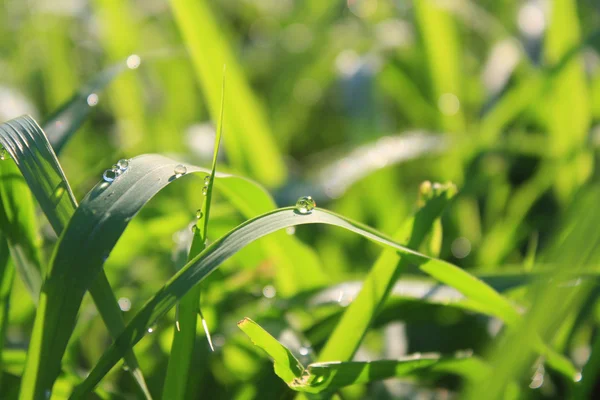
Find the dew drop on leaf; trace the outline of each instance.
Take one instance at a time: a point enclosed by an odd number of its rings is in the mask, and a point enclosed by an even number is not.
[[[303,196],[298,199],[295,206],[296,211],[300,213],[301,214],[310,214],[315,207],[317,203],[313,200],[311,196]]]

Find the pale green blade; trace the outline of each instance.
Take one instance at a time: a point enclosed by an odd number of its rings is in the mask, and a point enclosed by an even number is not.
[[[124,332],[104,355],[88,377],[74,394],[75,398],[93,389],[120,359],[122,354],[143,338],[148,327],[172,308],[181,297],[217,268],[224,261],[248,244],[274,232],[288,227],[306,224],[326,224],[340,227],[360,235],[381,245],[393,248],[403,256],[411,256],[412,261],[418,261],[423,269],[435,273],[436,278],[448,279],[458,286],[458,290],[471,297],[473,301],[507,322],[513,322],[520,317],[511,304],[488,286],[457,267],[442,261],[429,258],[396,243],[370,228],[325,210],[317,209],[308,214],[301,214],[293,208],[282,208],[245,222],[209,246],[175,275],[138,313],[129,324]]]
[[[287,347],[284,346],[255,322],[248,318],[238,322],[238,326],[243,332],[247,334],[254,344],[265,351],[272,359],[274,363],[274,368],[275,372],[286,384],[291,385],[301,380],[305,370],[304,366],[296,358]]]
[[[57,235],[61,234],[75,210],[77,205],[72,191],[48,140],[44,133],[34,120],[28,117],[22,117],[0,125],[0,142],[7,150],[16,163]],[[106,276],[102,273],[89,290],[110,333],[115,337],[123,330],[124,326],[121,311],[115,299]],[[33,219],[33,203],[26,208],[28,192],[23,194],[21,189],[13,185],[11,192],[2,195],[2,200],[9,199],[13,196],[19,195],[19,207],[21,215],[25,215],[28,211]],[[149,393],[135,357],[132,352],[125,357],[131,372],[143,392],[149,398]],[[4,189],[8,183],[4,182],[0,189]],[[3,164],[2,169],[13,168]],[[35,227],[35,223],[29,223],[28,227]],[[7,210],[15,207],[3,208]],[[35,299],[39,298],[36,293]]]
[[[474,357],[465,356],[453,357],[442,357],[436,354],[428,354],[409,356],[401,360],[382,360],[370,362],[330,362],[314,363],[305,368],[296,358],[288,348],[284,346],[259,325],[250,319],[246,318],[238,323],[238,327],[247,334],[254,344],[266,352],[273,361],[275,373],[291,388],[298,391],[313,393],[335,390],[346,386],[370,382],[395,377],[406,377],[433,374],[456,374],[475,381],[484,377],[489,370],[488,366],[480,360]]]
[[[237,61],[224,33],[220,28],[206,0],[171,0],[170,4],[176,21],[190,54],[213,120],[217,120],[220,112],[221,76],[223,65],[227,65],[227,92],[225,96],[225,109],[230,111],[225,115],[223,128],[226,133],[224,141],[228,157],[236,171],[249,171],[252,177],[269,186],[273,186],[282,183],[286,176],[286,167],[276,145],[265,113],[245,77],[242,69]]]

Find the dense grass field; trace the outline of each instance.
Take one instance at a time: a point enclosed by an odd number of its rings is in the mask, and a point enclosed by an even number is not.
[[[584,399],[600,397],[600,168],[600,3],[594,0],[302,0],[60,0],[0,0],[0,399],[490,399]]]

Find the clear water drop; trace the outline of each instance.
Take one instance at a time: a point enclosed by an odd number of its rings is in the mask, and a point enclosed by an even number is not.
[[[205,186],[209,185],[210,181],[210,177],[211,176],[207,175],[204,178],[204,182]]]
[[[296,211],[301,214],[310,214],[314,209],[316,206],[316,202],[313,200],[311,196],[303,196],[298,199],[295,206]]]
[[[116,164],[115,163],[112,167],[112,171],[116,174],[117,177],[121,175],[122,171],[118,165]]]
[[[207,187],[203,187],[202,192],[203,195],[206,196],[208,192],[208,188]]]
[[[3,146],[0,150],[0,160],[2,160],[2,161],[6,159],[6,150]]]
[[[125,159],[120,159],[116,164],[122,172],[123,172],[128,169],[129,165],[129,160]]]
[[[156,327],[154,326],[152,326],[148,328],[147,331],[150,335],[151,334],[156,331]]]
[[[201,219],[203,215],[203,213],[201,209],[198,209],[196,212],[196,217],[197,219]]]
[[[46,399],[50,399],[51,397],[51,390],[46,390],[45,393],[45,397]]]
[[[114,181],[117,177],[117,175],[112,169],[108,169],[104,171],[103,176],[103,180],[110,183]]]
[[[180,164],[174,168],[174,172],[177,177],[181,176],[187,173],[187,169],[184,165]]]
[[[122,367],[123,370],[125,371],[129,371],[129,367],[128,365],[124,363]]]
[[[193,224],[191,227],[191,230],[194,234],[197,230],[198,229],[196,224]]]

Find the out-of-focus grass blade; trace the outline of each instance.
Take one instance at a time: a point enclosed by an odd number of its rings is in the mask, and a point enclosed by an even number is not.
[[[44,122],[43,128],[55,152],[59,154],[71,137],[86,119],[90,112],[94,103],[95,99],[89,97],[96,95],[119,74],[126,69],[126,61],[110,67],[103,71],[87,84],[79,89],[71,98],[67,103],[66,103]]]
[[[393,248],[403,256],[410,255],[413,261],[417,261],[429,271],[435,271],[436,275],[460,284],[459,290],[465,290],[468,294],[475,296],[472,300],[487,308],[492,314],[511,321],[519,317],[515,310],[506,310],[510,304],[499,295],[490,295],[488,286],[475,278],[457,282],[461,279],[451,275],[454,271],[459,278],[463,274],[468,274],[457,267],[442,261],[431,259],[396,243],[370,228],[323,209],[316,209],[308,214],[301,214],[291,207],[276,210],[245,222],[213,243],[184,267],[151,299],[144,306],[132,320],[124,332],[106,352],[84,382],[73,394],[73,399],[81,396],[93,389],[120,359],[124,353],[145,336],[148,327],[167,312],[191,289],[217,268],[223,262],[248,244],[278,230],[293,226],[308,224],[326,224],[340,227],[360,235],[381,245]],[[87,255],[96,256],[93,252]],[[102,241],[107,239],[98,238]]]
[[[191,359],[193,354],[196,331],[197,314],[203,315],[199,306],[201,291],[201,286],[197,285],[185,295],[179,305],[178,312],[177,329],[174,334],[163,392],[163,398],[181,399],[185,398],[185,391],[187,386]],[[202,190],[202,205],[196,216],[198,220],[195,226],[191,247],[188,257],[188,261],[197,255],[205,249],[207,237],[212,194],[218,156],[222,133],[222,127],[224,111],[225,67],[223,73],[221,107],[214,147],[212,164],[210,174],[204,178],[204,186]],[[212,350],[212,340],[207,329],[206,335]],[[206,324],[202,316],[202,323],[206,328]]]
[[[8,325],[9,307],[9,301],[14,275],[14,266],[10,263],[8,242],[2,233],[0,233],[0,351],[2,351],[2,359],[0,359],[0,393],[2,390],[2,372],[5,368],[4,350],[4,344],[6,329]]]
[[[460,357],[442,357],[436,354],[410,356],[400,360],[383,360],[371,362],[326,362],[310,364],[305,368],[295,357],[290,350],[279,342],[258,324],[246,318],[238,323],[238,327],[247,334],[254,344],[266,352],[273,360],[275,373],[291,388],[298,391],[313,393],[335,390],[346,386],[390,378],[449,373],[459,375],[475,381],[484,377],[489,369],[487,365],[477,358],[465,356]]]
[[[61,234],[75,210],[77,205],[72,191],[48,140],[44,133],[34,120],[28,117],[23,117],[8,122],[0,126],[0,142],[8,151],[23,175],[56,233]],[[90,290],[99,311],[111,335],[116,336],[123,330],[124,324],[120,309],[103,271]],[[131,372],[143,392],[149,397],[149,393],[133,352],[125,356]],[[33,204],[26,208],[28,193],[23,193],[16,188],[6,195],[2,194],[2,199],[19,194],[19,206],[22,213],[29,211],[33,218]],[[4,189],[6,182],[2,182],[0,189]],[[35,226],[34,220],[30,226]]]
[[[551,152],[562,157],[577,157],[558,171],[556,183],[557,192],[562,200],[568,199],[574,191],[591,174],[591,166],[585,171],[578,159],[582,157],[588,159],[592,156],[583,152],[591,120],[591,110],[588,86],[582,55],[579,54],[570,58],[555,75],[550,77],[550,89],[544,100],[548,133],[552,139]],[[568,54],[579,46],[582,40],[577,12],[577,2],[573,0],[559,0],[552,3],[549,26],[544,44],[545,61],[552,66],[559,64]]]
[[[440,3],[428,0],[416,0],[414,4],[415,16],[427,59],[427,63],[432,84],[432,100],[437,106],[439,103],[441,125],[443,129],[452,132],[459,132],[464,130],[465,122],[462,107],[448,111],[446,103],[456,100],[462,105],[462,99],[461,80],[462,74],[460,62],[461,58],[460,51],[460,46],[454,20],[450,12],[442,7]]]
[[[265,114],[246,79],[244,74],[214,16],[205,0],[173,0],[169,2],[175,18],[191,56],[213,120],[217,120],[220,109],[220,78],[223,65],[227,65],[228,91],[225,96],[225,108],[232,111],[227,113],[224,122],[226,152],[233,166],[240,171],[249,171],[253,177],[270,186],[277,185],[285,179],[286,167],[276,146]]]
[[[34,204],[31,194],[23,177],[13,162],[9,159],[0,163],[0,205],[0,229],[4,236],[3,240],[8,241],[11,256],[18,272],[32,298],[33,302],[37,303],[42,282],[43,266],[37,235],[37,227]]]
[[[401,271],[407,266],[405,259],[399,263],[397,251],[393,249],[386,249],[380,256],[367,276],[362,290],[345,312],[340,322],[332,334],[318,357],[319,361],[337,360],[342,361],[350,361],[358,348],[372,321],[388,296]],[[430,197],[416,213],[406,221],[394,236],[394,240],[406,244],[409,248],[417,249],[431,228],[433,223],[441,214],[451,199],[456,193],[456,187],[451,185],[433,190],[430,182],[425,182],[422,187],[423,194]]]
[[[301,380],[305,371],[304,367],[291,352],[290,350],[279,342],[259,325],[247,317],[238,323],[238,327],[250,338],[255,345],[262,349],[273,359],[275,372],[286,384],[291,385]]]

